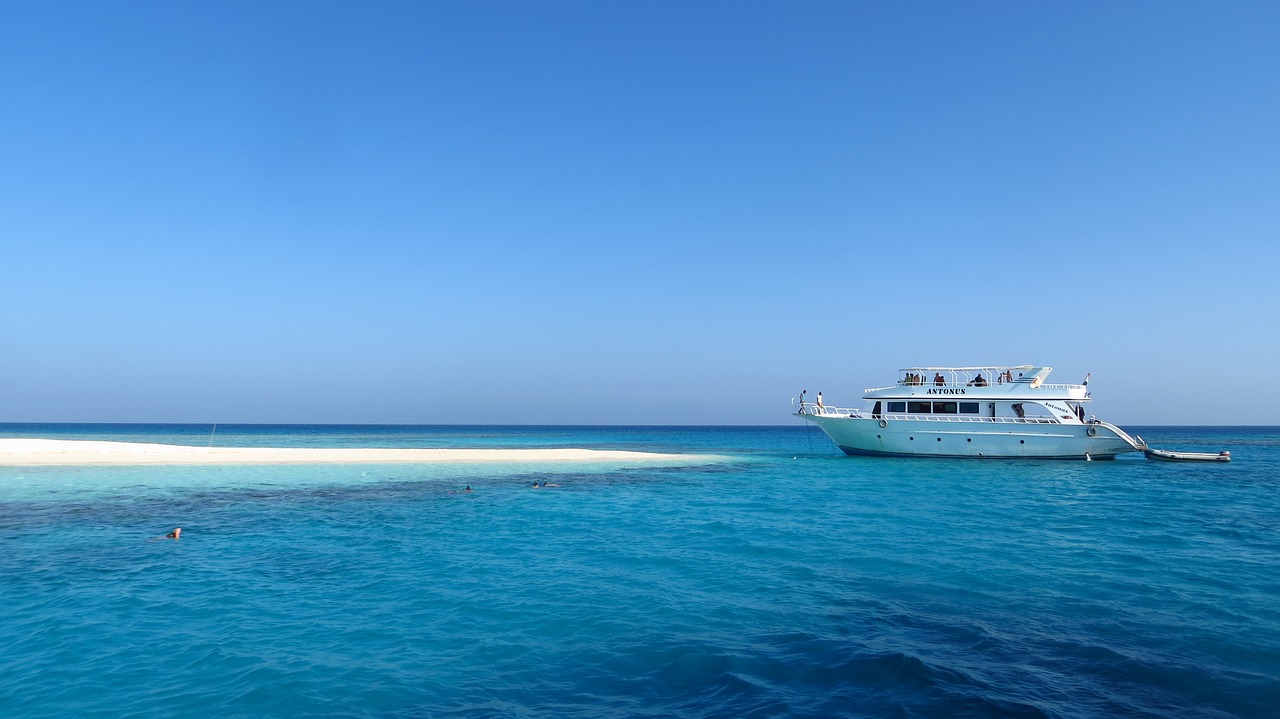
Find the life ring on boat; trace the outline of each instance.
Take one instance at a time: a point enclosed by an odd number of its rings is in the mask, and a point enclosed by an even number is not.
[[[879,422],[879,426],[882,428],[886,428],[887,426],[887,420],[883,419],[882,418]]]
[[[1090,438],[1096,436],[1097,431],[1096,427],[1091,425],[1087,429],[1087,434]]]

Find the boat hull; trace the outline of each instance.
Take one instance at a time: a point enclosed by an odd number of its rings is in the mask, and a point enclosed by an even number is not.
[[[800,415],[819,426],[841,450],[850,455],[908,457],[971,458],[1016,458],[1094,460],[1113,459],[1116,455],[1140,450],[1141,446],[1121,430],[1107,423],[1077,424],[984,422],[979,420],[959,422],[822,415]]]

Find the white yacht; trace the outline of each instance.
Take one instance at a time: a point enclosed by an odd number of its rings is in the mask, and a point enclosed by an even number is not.
[[[901,369],[896,384],[863,390],[870,408],[846,409],[822,405],[820,393],[816,403],[809,403],[802,394],[798,416],[817,424],[847,455],[997,458],[1112,459],[1117,455],[1147,449],[1141,438],[1131,436],[1118,427],[1091,417],[1086,419],[1085,404],[1091,401],[1086,378],[1082,384],[1046,384],[1051,368],[1023,365],[978,367],[918,367]]]

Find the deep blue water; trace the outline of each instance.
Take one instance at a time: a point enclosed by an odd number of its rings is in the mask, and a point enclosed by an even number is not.
[[[845,458],[812,428],[218,426],[146,425],[0,425],[0,435],[251,446],[586,447],[716,454],[678,466],[534,465],[0,468],[0,716],[438,717],[1274,717],[1280,704],[1280,428],[1132,428],[1155,447],[1233,452],[1231,465],[1152,463],[1135,455],[1104,463]],[[177,526],[184,530],[180,541],[146,541]],[[557,489],[532,490],[535,479],[558,483]]]

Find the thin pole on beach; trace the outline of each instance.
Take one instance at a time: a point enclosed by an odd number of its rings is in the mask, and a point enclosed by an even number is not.
[[[214,423],[213,426],[210,437],[208,447],[211,448],[214,440],[214,435],[216,432],[217,423]]]

